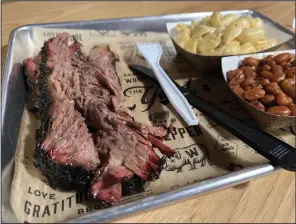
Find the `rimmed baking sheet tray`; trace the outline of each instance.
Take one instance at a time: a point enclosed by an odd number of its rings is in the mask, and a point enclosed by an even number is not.
[[[13,158],[18,138],[20,126],[25,104],[25,89],[21,63],[28,56],[27,54],[32,35],[32,29],[37,27],[44,28],[67,29],[106,30],[128,30],[139,31],[166,32],[166,22],[186,21],[200,18],[211,14],[212,12],[199,13],[145,17],[107,20],[93,21],[69,22],[64,23],[38,24],[29,25],[17,28],[11,33],[8,46],[7,58],[2,79],[2,115],[1,119],[2,125],[1,139],[2,155],[1,159],[2,175],[13,177],[13,163],[10,162]],[[76,223],[85,222],[102,222],[139,211],[168,203],[180,199],[207,192],[224,188],[235,185],[275,172],[278,168],[267,163],[262,165],[245,168],[239,171],[235,171],[217,178],[206,180],[160,194],[146,197],[129,203],[90,213],[68,221]],[[274,21],[257,12],[249,10],[241,10],[237,11],[227,11],[241,16],[248,15],[261,18],[267,23],[293,36],[294,38],[281,47],[282,50],[295,48],[295,35],[293,32]],[[2,204],[9,204],[9,188],[12,178],[7,178],[8,182],[2,184]]]

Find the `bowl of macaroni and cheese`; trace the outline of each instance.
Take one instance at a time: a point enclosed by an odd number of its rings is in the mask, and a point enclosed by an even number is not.
[[[200,72],[204,73],[213,72],[216,70],[221,68],[221,58],[224,56],[229,56],[256,53],[276,50],[283,44],[292,38],[292,36],[282,31],[277,29],[269,24],[264,24],[264,21],[260,18],[256,18],[248,16],[239,16],[231,13],[227,14],[218,12],[215,12],[211,15],[205,17],[198,21],[187,21],[171,23],[166,24],[167,30],[175,46],[177,52],[184,57]]]

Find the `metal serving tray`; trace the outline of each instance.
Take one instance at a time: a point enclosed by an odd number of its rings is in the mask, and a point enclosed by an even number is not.
[[[2,115],[1,120],[2,124],[1,131],[1,145],[2,149],[1,154],[1,165],[2,171],[13,158],[17,142],[21,119],[25,104],[25,89],[22,71],[22,62],[28,55],[28,48],[26,44],[31,38],[31,31],[33,27],[41,27],[67,29],[93,29],[118,30],[131,29],[141,31],[166,32],[166,22],[186,21],[203,17],[211,14],[213,12],[203,12],[201,13],[183,14],[133,18],[91,21],[39,24],[27,25],[14,29],[10,35],[6,62],[2,79]],[[252,180],[252,179],[272,173],[280,169],[267,163],[262,165],[246,168],[214,179],[208,180],[188,186],[157,195],[144,198],[136,201],[87,214],[78,218],[66,221],[75,223],[88,222],[102,222],[135,212],[165,204],[180,199],[203,193],[228,187]],[[282,49],[295,49],[295,34],[293,32],[274,21],[255,11],[247,10],[240,10],[238,11],[228,11],[228,13],[233,13],[242,16],[248,15],[262,18],[265,22],[293,36],[294,38],[285,44]],[[2,195],[6,195],[11,192],[2,192]],[[11,176],[13,175],[13,171],[11,171]]]

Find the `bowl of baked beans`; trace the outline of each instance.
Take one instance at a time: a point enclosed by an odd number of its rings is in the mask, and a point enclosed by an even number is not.
[[[256,54],[226,57],[222,58],[222,67],[224,78],[232,92],[238,100],[254,119],[264,130],[268,130],[290,126],[295,126],[296,118],[296,103],[295,70],[296,63],[295,58],[295,50],[287,50],[283,51],[279,51]]]

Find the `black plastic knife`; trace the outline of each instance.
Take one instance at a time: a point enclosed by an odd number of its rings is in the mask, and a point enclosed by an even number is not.
[[[211,119],[244,142],[251,147],[260,154],[269,160],[273,164],[281,167],[287,170],[296,172],[296,149],[291,146],[268,133],[247,123],[232,115],[219,108],[212,103],[206,101],[194,94],[190,93],[188,89],[182,87],[172,79],[177,88],[182,92],[190,104]],[[129,66],[131,70],[137,74],[142,74],[150,77],[154,82],[158,82],[153,72],[152,69],[148,68],[144,66],[134,64],[130,64]]]

